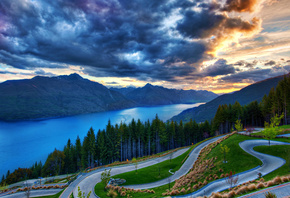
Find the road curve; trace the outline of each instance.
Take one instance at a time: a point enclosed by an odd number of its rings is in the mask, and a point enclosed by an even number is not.
[[[190,154],[188,158],[184,163],[180,170],[175,173],[174,175],[170,176],[173,180],[179,178],[188,172],[194,163],[199,154],[200,150],[209,144],[225,136],[221,136],[209,140],[202,143],[195,148],[193,150]],[[98,172],[97,172],[86,177],[74,188],[73,193],[76,198],[77,192],[78,185],[81,189],[81,190],[87,194],[90,191],[94,192],[94,186],[101,181],[101,174],[103,170]],[[133,163],[132,165],[130,165],[119,167],[115,167],[111,168],[111,176],[135,170],[135,167]],[[146,188],[151,188],[166,184],[168,183],[168,179],[164,179],[157,182],[142,185],[138,185],[126,186],[128,187],[137,189]],[[157,158],[138,164],[138,169],[144,168],[161,162],[169,159],[169,155],[160,158]],[[173,158],[175,158],[185,152],[188,148],[187,149],[183,149],[179,150],[173,154]],[[95,197],[97,196],[92,193],[90,197]]]
[[[263,163],[262,165],[244,172],[237,174],[239,179],[237,185],[253,180],[258,178],[258,173],[262,173],[262,175],[265,175],[277,169],[283,165],[285,164],[285,160],[281,158],[274,156],[257,152],[253,150],[254,147],[259,146],[268,145],[268,140],[247,140],[245,141],[239,143],[239,144],[242,149],[248,153],[256,157],[262,161]],[[199,190],[190,194],[185,195],[181,196],[175,196],[178,197],[187,197],[210,196],[212,192],[219,192],[224,190],[230,188],[230,185],[226,183],[226,179],[224,178],[210,183]],[[290,145],[290,143],[287,143],[275,141],[271,141],[271,145]]]
[[[193,151],[192,151],[187,159],[178,171],[175,172],[175,174],[167,178],[151,183],[135,185],[132,185],[124,186],[128,188],[141,189],[146,189],[158,187],[163,185],[168,184],[169,181],[172,182],[184,175],[187,174],[192,167],[194,163],[199,155],[201,150],[206,146],[211,143],[216,141],[225,136],[221,136],[209,140],[202,143],[193,149]]]
[[[91,191],[92,191],[90,197],[96,197],[93,192],[94,192],[94,186],[101,181],[101,173],[106,169],[102,168],[92,172],[92,173],[85,175],[83,175],[81,180],[78,184],[74,186],[73,192],[75,197],[77,197],[77,192],[78,186],[79,186],[81,190],[87,194]],[[111,176],[135,170],[135,165],[133,164],[128,164],[126,165],[113,167],[111,168],[106,168],[107,169],[111,169]],[[138,163],[138,169],[139,169],[153,165],[169,159],[169,154],[165,156],[148,160]],[[173,153],[173,157],[171,158],[175,158],[179,156],[188,150],[190,148],[185,148],[177,151]],[[65,196],[60,196],[63,197]]]

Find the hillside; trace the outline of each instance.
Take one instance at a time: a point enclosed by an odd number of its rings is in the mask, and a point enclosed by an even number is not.
[[[282,76],[272,78],[268,79],[255,83],[244,88],[239,91],[235,92],[231,94],[226,94],[222,95],[207,103],[198,107],[188,109],[173,117],[172,120],[177,121],[183,120],[185,123],[191,119],[195,120],[198,122],[202,122],[206,120],[210,120],[213,119],[219,105],[226,104],[234,104],[236,100],[242,105],[248,104],[251,102],[256,100],[260,102],[265,94],[268,94],[272,87],[276,87],[278,83],[284,77]]]
[[[45,118],[59,116],[65,116],[104,111],[128,108],[136,106],[135,102],[128,99],[118,92],[108,89],[101,84],[84,79],[77,74],[72,74],[68,76],[48,77],[42,77],[38,76],[31,79],[21,80],[12,80],[4,82],[0,84],[0,120],[19,120],[26,119]]]
[[[144,87],[140,88],[124,88],[118,89],[114,88],[114,90],[119,91],[119,92],[124,94],[125,97],[134,101],[140,106],[165,105],[172,104],[189,103],[206,102],[211,100],[217,97],[217,95],[211,92],[206,91],[186,90],[169,89],[159,86],[154,86],[148,83]]]

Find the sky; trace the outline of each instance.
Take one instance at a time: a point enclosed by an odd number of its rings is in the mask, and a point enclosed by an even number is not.
[[[212,91],[216,93],[227,93],[239,90],[248,85],[272,77],[289,73],[290,69],[290,0],[146,0],[55,0],[51,1],[43,0],[0,0],[0,82],[15,79],[32,78],[37,75],[49,77],[77,73],[83,77],[110,86],[121,87],[132,86],[139,87],[149,83],[170,88],[204,90]]]

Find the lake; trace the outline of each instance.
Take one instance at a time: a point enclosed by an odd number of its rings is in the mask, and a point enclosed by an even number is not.
[[[91,126],[96,132],[100,129],[105,129],[105,128],[109,119],[113,125],[122,121],[128,123],[134,118],[135,120],[139,119],[144,122],[145,121],[154,119],[157,113],[161,120],[165,121],[178,114],[188,108],[196,107],[204,103],[197,103],[195,104],[184,104],[168,105],[152,107],[140,107],[115,111],[104,112],[67,117],[43,120],[33,121],[5,122],[0,122],[0,176],[2,179],[2,175],[7,173],[8,169],[10,169],[10,173],[19,167],[29,167],[34,163],[41,160],[43,165],[49,153],[56,149],[62,150],[69,138],[70,138],[74,144],[78,134],[82,141],[87,132]]]

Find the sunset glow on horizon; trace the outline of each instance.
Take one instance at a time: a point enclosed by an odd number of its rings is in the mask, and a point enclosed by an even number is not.
[[[204,1],[186,0],[165,0],[155,1],[141,0],[132,2],[120,0],[78,0],[72,1],[60,0],[56,1],[32,0],[1,0],[0,5],[0,82],[15,79],[28,79],[38,75],[47,76],[68,75],[72,73],[78,73],[83,77],[110,87],[141,87],[148,83],[168,88],[206,90],[219,94],[237,91],[253,83],[269,78],[290,73],[290,0],[225,0],[221,1],[209,0]]]

